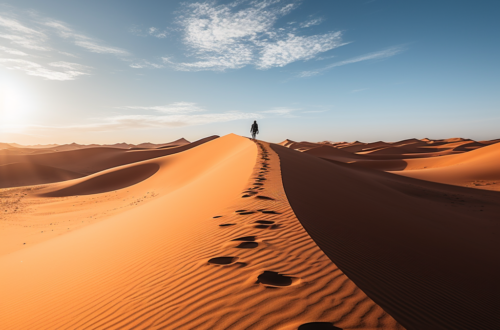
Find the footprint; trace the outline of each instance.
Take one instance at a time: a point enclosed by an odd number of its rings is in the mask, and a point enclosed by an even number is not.
[[[243,193],[250,194],[255,194],[257,193],[253,191],[249,189],[249,190],[244,191]]]
[[[254,248],[258,247],[258,243],[256,242],[244,242],[240,243],[237,247],[236,245],[236,248],[243,248],[247,249]]]
[[[247,211],[249,212],[241,212],[238,214],[243,215],[247,215],[252,214],[257,212],[251,211]]]
[[[279,273],[271,271],[264,271],[263,273],[258,276],[258,278],[257,283],[261,283],[266,285],[279,286],[291,286],[297,278],[279,274]]]
[[[234,212],[241,213],[239,212],[243,212],[247,211],[243,209],[241,210],[237,210]]]
[[[299,326],[297,330],[342,330],[341,328],[335,327],[332,323],[328,322],[309,322],[311,323],[306,323]]]
[[[227,223],[225,224],[221,224],[218,226],[223,227],[237,225],[233,223]]]
[[[261,225],[263,224],[254,226],[254,228],[259,229],[266,229],[270,227],[269,225]]]
[[[251,242],[255,241],[256,237],[257,236],[244,236],[246,237],[242,237],[231,240],[234,241],[244,241]]]
[[[257,183],[259,182],[252,184],[255,186],[263,186],[263,184],[261,183]]]
[[[264,200],[274,200],[273,198],[266,196],[256,196],[256,198]]]
[[[242,198],[247,198],[252,196],[247,194],[245,195],[243,195]]]
[[[209,260],[207,261],[212,264],[224,265],[228,265],[232,264],[238,260],[238,257],[216,257]]]
[[[270,225],[275,223],[275,221],[265,220],[258,220],[253,223],[256,223]]]
[[[260,212],[263,212],[261,213],[268,214],[281,214],[275,211],[272,211],[264,210]]]
[[[223,217],[219,215],[220,216],[215,216],[213,217],[214,219]]]

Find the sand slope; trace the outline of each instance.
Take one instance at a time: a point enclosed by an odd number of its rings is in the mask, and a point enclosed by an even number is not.
[[[255,146],[243,139],[231,136],[213,142],[208,148],[194,149],[179,156],[174,155],[164,160],[148,161],[159,165],[160,169],[156,175],[130,188],[147,191],[156,188],[161,197],[149,202],[144,206],[85,228],[0,258],[2,271],[0,283],[1,287],[0,328],[5,329],[55,328],[62,326],[69,328],[101,328],[122,322],[121,326],[127,328],[134,323],[139,325],[158,312],[150,305],[161,296],[161,280],[175,275],[175,261],[178,256],[186,254],[186,247],[197,241],[206,227],[200,220],[210,218],[212,214],[237,197],[247,181],[253,167],[255,156]],[[196,251],[191,251],[193,257],[197,257]],[[229,180],[220,180],[226,176]]]
[[[278,157],[264,142],[257,146],[247,139],[229,135],[183,152],[107,170],[89,177],[45,186],[35,192],[40,194],[69,192],[80,194],[87,192],[89,181],[98,180],[91,187],[113,187],[115,181],[107,178],[124,170],[136,171],[142,166],[158,166],[157,171],[141,181],[122,189],[94,195],[97,201],[88,196],[44,197],[53,201],[52,211],[69,212],[74,204],[83,201],[96,212],[106,210],[106,204],[121,200],[124,194],[154,197],[138,200],[133,207],[85,227],[0,257],[0,325],[4,329],[272,329],[292,330],[311,322],[321,322],[325,326],[347,329],[403,329],[396,321],[370,299],[329,260],[303,228],[293,213],[283,190]],[[47,215],[48,220],[57,215]]]
[[[33,163],[24,163],[13,163],[4,165],[0,165],[0,188],[20,186],[49,183],[67,180],[82,177],[83,174],[71,171]]]
[[[0,188],[42,184],[67,180],[91,174],[115,167],[173,154],[190,149],[217,138],[217,136],[211,136],[198,141],[167,149],[155,149],[131,150],[101,147],[39,154],[34,155],[0,154],[0,178],[4,178],[8,177],[10,179],[0,181]],[[12,170],[14,166],[3,167],[2,165],[12,164],[13,163],[21,163],[22,168],[18,170]],[[52,174],[48,174],[50,170]]]
[[[343,272],[371,298],[408,329],[497,329],[500,322],[500,304],[497,298],[500,293],[500,288],[497,278],[500,273],[500,265],[496,262],[500,257],[500,223],[498,217],[500,213],[500,197],[498,193],[451,186],[417,180],[375,171],[354,168],[347,164],[334,164],[309,155],[278,146],[272,145],[280,158],[285,191],[295,214],[318,245]]]
[[[500,156],[500,144],[495,144],[465,153],[424,160],[413,160],[409,161],[405,171],[395,173],[405,176],[429,181],[438,182],[456,185],[467,185],[476,187],[489,188],[497,187],[500,182],[500,168],[499,164]]]

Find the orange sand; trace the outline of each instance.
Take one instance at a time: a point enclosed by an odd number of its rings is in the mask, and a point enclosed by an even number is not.
[[[493,329],[500,324],[497,299],[498,251],[500,201],[496,186],[500,171],[496,168],[500,148],[496,141],[410,139],[397,142],[298,142],[287,140],[277,145],[253,141],[234,135],[211,137],[190,143],[183,138],[168,144],[96,146],[64,145],[31,148],[7,144],[0,155],[0,329],[406,329]]]

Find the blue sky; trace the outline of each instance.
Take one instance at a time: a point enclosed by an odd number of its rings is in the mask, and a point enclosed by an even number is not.
[[[210,135],[234,133],[247,136],[252,120],[258,120],[263,140],[279,142],[285,139],[317,141],[387,140],[392,141],[413,137],[443,138],[460,136],[479,140],[499,138],[500,112],[499,19],[500,1],[432,1],[371,0],[159,1],[95,1],[16,0],[0,2],[0,141],[24,143],[68,143],[163,142],[183,137],[194,140]]]

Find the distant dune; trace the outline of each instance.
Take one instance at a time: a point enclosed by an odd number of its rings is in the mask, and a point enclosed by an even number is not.
[[[495,297],[499,291],[496,285],[496,278],[500,272],[500,266],[493,261],[500,256],[500,225],[497,220],[500,213],[500,201],[498,193],[441,185],[358,168],[342,164],[332,164],[317,158],[300,154],[284,148],[273,147],[280,157],[285,190],[293,210],[311,236],[325,253],[370,297],[404,326],[409,329],[494,329],[500,320],[498,313],[500,306]],[[464,257],[468,258],[464,268]]]
[[[32,185],[67,180],[91,174],[115,167],[181,152],[197,146],[213,139],[217,138],[217,136],[212,136],[198,141],[180,146],[167,149],[154,149],[132,150],[100,147],[98,148],[87,148],[68,151],[54,152],[30,155],[6,154],[0,153],[0,177],[9,177],[9,180],[0,181],[0,188],[20,186],[17,182],[25,182],[21,185]],[[53,171],[61,171],[61,173],[79,173],[75,176],[66,176],[46,175],[39,178],[37,169],[41,167],[53,168]],[[3,168],[1,164],[12,164],[17,162],[25,164],[23,170],[6,172],[10,168]]]
[[[0,188],[34,185],[69,180],[81,177],[84,175],[83,174],[53,167],[32,163],[23,162],[21,163],[12,163],[4,165],[0,165]]]
[[[484,141],[477,142],[469,139],[455,138],[436,140],[426,138],[421,140],[411,139],[391,143],[380,141],[372,143],[366,143],[358,142],[337,144],[333,143],[321,143],[314,144],[302,142],[298,143],[290,140],[283,141],[280,145],[327,160],[351,164],[356,167],[361,167],[376,170],[389,171],[393,173],[429,181],[490,190],[500,190],[500,168],[496,165],[500,156],[500,140]]]
[[[33,148],[9,144],[0,153],[0,329],[271,329],[275,330],[340,329],[348,330],[499,329],[499,297],[500,215],[500,140],[476,141],[463,138],[440,139],[410,139],[394,142],[314,142],[286,140],[278,144],[256,141],[232,134],[221,137],[213,136],[193,142],[181,139],[165,144],[68,145]]]

